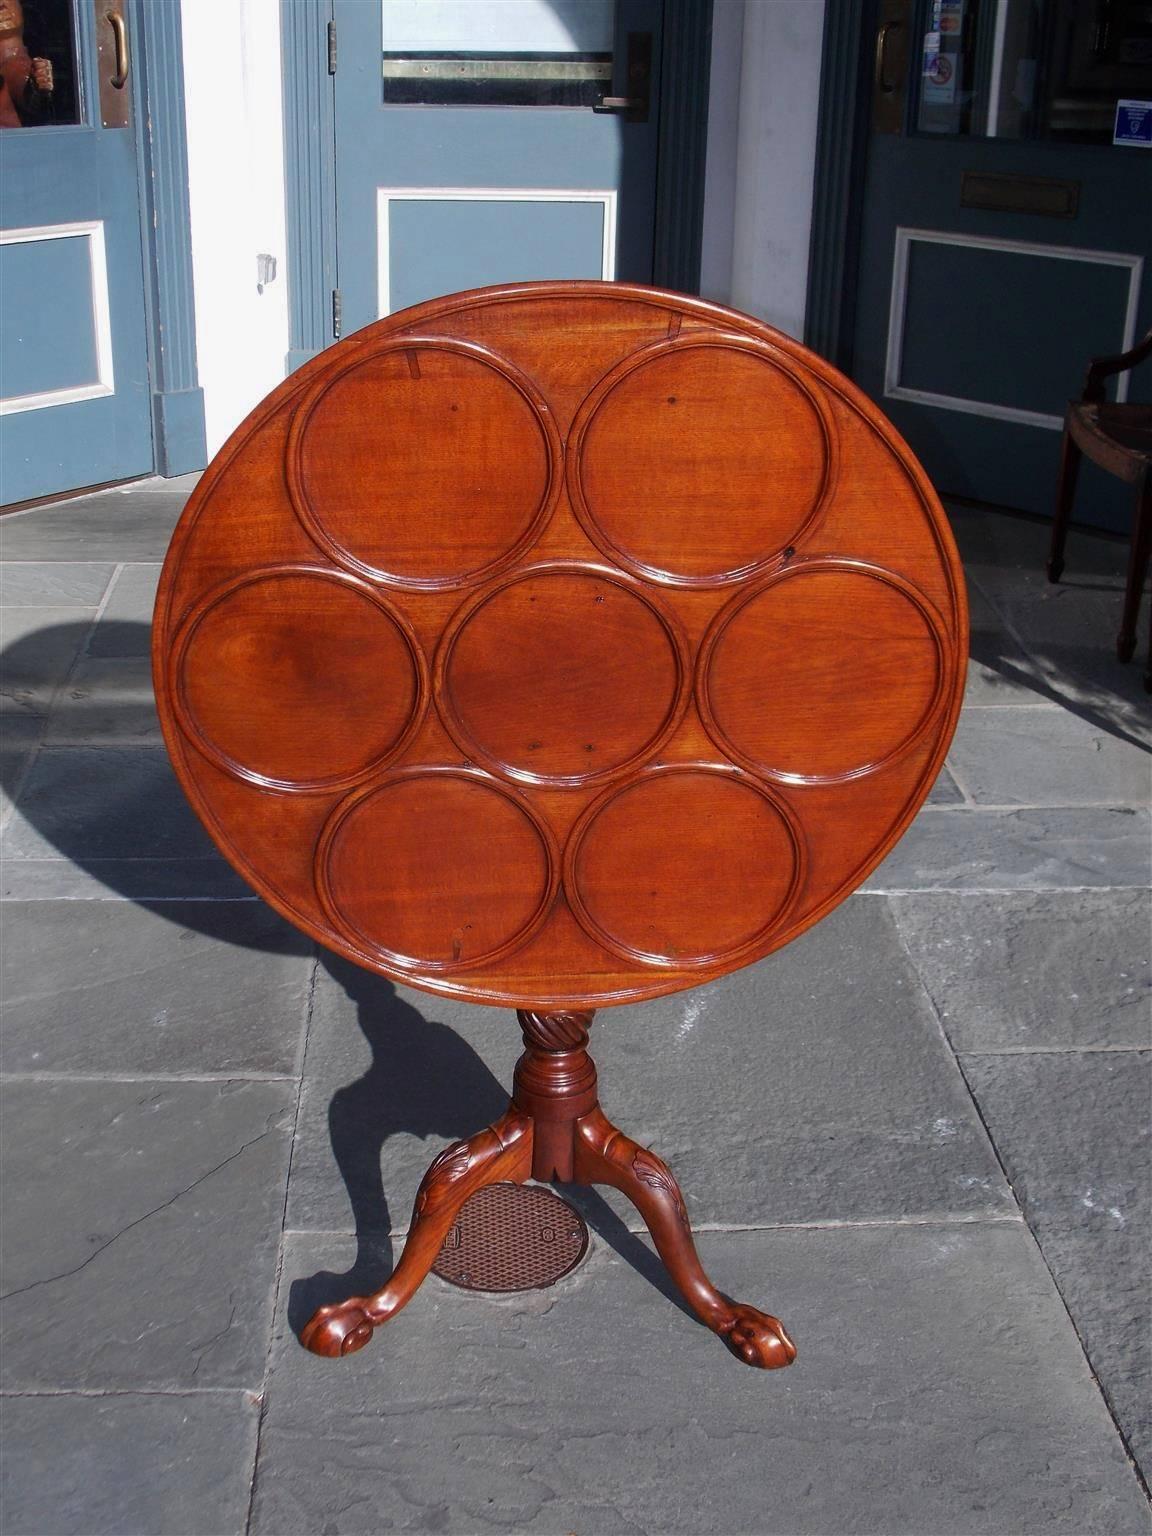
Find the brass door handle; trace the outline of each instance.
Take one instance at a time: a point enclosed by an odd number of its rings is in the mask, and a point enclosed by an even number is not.
[[[877,33],[875,57],[875,85],[877,90],[885,94],[891,94],[897,90],[899,82],[888,81],[887,72],[887,56],[889,39],[892,33],[903,28],[903,22],[896,20],[881,26]]]
[[[605,96],[592,107],[593,112],[605,114],[620,114],[630,123],[645,123],[649,119],[652,70],[652,33],[629,32],[626,41],[626,88],[636,94],[626,96]]]
[[[115,72],[109,82],[112,87],[119,90],[123,88],[127,82],[130,70],[130,57],[125,18],[119,11],[108,10],[105,14],[105,18],[113,30],[116,50],[116,63]]]

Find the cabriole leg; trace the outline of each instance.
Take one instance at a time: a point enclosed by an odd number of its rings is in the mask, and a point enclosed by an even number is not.
[[[578,1182],[611,1184],[629,1197],[643,1216],[660,1256],[679,1290],[700,1320],[720,1336],[732,1353],[749,1365],[768,1369],[786,1366],[795,1359],[796,1349],[779,1320],[750,1305],[735,1302],[715,1288],[705,1272],[696,1251],[683,1198],[674,1176],[663,1161],[620,1132],[597,1107],[577,1121],[575,1171]]]
[[[450,1145],[436,1158],[425,1175],[417,1195],[410,1230],[401,1258],[385,1287],[370,1297],[355,1297],[318,1309],[301,1333],[301,1342],[316,1354],[336,1359],[364,1347],[375,1329],[407,1304],[431,1269],[462,1205],[477,1189],[496,1182],[523,1182],[530,1173],[532,1157],[532,1128],[530,1118],[511,1106],[498,1122],[467,1140]]]

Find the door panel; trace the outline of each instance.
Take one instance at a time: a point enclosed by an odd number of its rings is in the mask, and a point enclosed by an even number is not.
[[[52,72],[35,71],[52,89],[21,90],[19,76],[6,114],[0,98],[0,176],[3,182],[0,249],[0,501],[8,503],[150,472],[153,463],[135,144],[131,127],[105,128],[100,120],[94,16],[77,6],[42,4],[36,11],[36,31],[29,28],[23,48],[30,60],[48,59]],[[77,90],[69,49],[82,61],[89,90]],[[5,26],[4,0],[0,0],[0,32]]]
[[[475,190],[431,189],[427,194],[406,189],[380,188],[378,216],[381,276],[379,311],[384,315],[432,297],[471,287],[536,278],[545,267],[552,278],[578,278],[600,274],[614,259],[615,199],[606,194],[538,191],[480,193]]]
[[[1111,120],[1117,95],[1152,95],[1152,25],[1144,47],[1140,9],[1119,0],[883,0],[877,44],[873,123],[868,149],[853,373],[894,419],[943,493],[1051,514],[1064,405],[1079,390],[1090,355],[1121,351],[1152,322],[1148,250],[1152,227],[1152,155],[1111,144]],[[1104,477],[1087,477],[1077,515],[1105,526],[1125,528],[1131,513],[1126,492]],[[1138,376],[1130,383],[1136,399],[1152,385]]]
[[[20,393],[7,401],[9,407],[44,408],[54,403],[113,393],[114,388],[103,223],[89,222],[9,231],[0,234],[0,291],[20,296],[20,305],[0,305],[0,351],[9,378],[17,383]]]
[[[889,398],[930,399],[934,404],[1060,430],[1066,400],[1081,387],[1086,359],[1102,335],[1123,339],[1130,329],[1132,306],[1139,293],[1140,259],[1128,255],[967,236],[901,229],[897,230],[892,312],[900,324],[890,330],[885,389]],[[987,341],[992,333],[1012,366],[990,370]],[[941,302],[941,295],[963,296],[963,303]]]
[[[661,0],[438,0],[336,0],[337,255],[344,334],[409,304],[467,287],[538,278],[651,279],[652,265]],[[642,103],[609,111],[595,110],[605,98]]]

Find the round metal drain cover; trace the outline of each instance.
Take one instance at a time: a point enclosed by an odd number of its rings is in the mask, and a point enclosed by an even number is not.
[[[584,1255],[588,1244],[588,1230],[580,1215],[550,1189],[503,1182],[484,1187],[473,1194],[463,1206],[432,1268],[443,1279],[468,1290],[506,1292],[548,1287],[570,1272]]]

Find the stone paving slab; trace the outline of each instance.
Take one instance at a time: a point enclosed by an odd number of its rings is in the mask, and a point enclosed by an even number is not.
[[[6,516],[0,522],[0,550],[5,561],[64,562],[126,562],[163,560],[174,527],[187,500],[189,490],[173,482],[156,481],[156,488],[135,487],[73,498],[53,505]]]
[[[18,713],[47,716],[57,691],[65,680],[90,631],[94,610],[26,606],[0,609],[0,714]]]
[[[1095,807],[996,809],[929,807],[923,809],[895,849],[863,884],[863,891],[879,892],[943,889],[972,890],[1104,887],[1147,887],[1152,881],[1152,818],[1144,808]]]
[[[1014,1207],[962,1079],[882,899],[854,898],[790,947],[751,968],[667,999],[600,1012],[592,1030],[604,1109],[628,1135],[655,1148],[675,1168],[695,1223],[732,1225],[905,1216],[1014,1214]],[[404,990],[331,962],[318,975],[287,1217],[289,1228],[379,1231],[405,1225],[426,1164],[445,1142],[480,1129],[505,1108],[521,1037],[512,1011],[479,1008]],[[642,1225],[630,1203],[612,1193],[609,1202],[633,1228]]]
[[[120,570],[104,608],[88,649],[90,654],[96,656],[148,655],[150,651],[151,623],[157,587],[162,567],[159,563],[126,565]]]
[[[1137,655],[1128,663],[1119,662],[1114,648],[1122,611],[1122,590],[1091,586],[1045,586],[1030,597],[1005,596],[998,599],[1002,614],[1031,654],[1036,672],[1050,691],[1055,691],[1060,701],[1082,710],[1089,718],[1114,725],[1146,744],[1152,741],[1152,729],[1143,677],[1147,661],[1147,593],[1138,627]]]
[[[890,898],[900,932],[956,1051],[999,1051],[1152,1046],[1150,893],[1139,889],[975,894],[924,893]]]
[[[955,805],[964,803],[964,796],[954,776],[946,764],[937,777],[926,803],[932,805]]]
[[[42,717],[19,714],[5,714],[0,721],[0,829],[6,824],[14,804],[14,800],[41,743],[47,723]]]
[[[81,655],[64,688],[57,694],[45,740],[48,746],[94,746],[114,749],[129,746],[162,748],[163,740],[155,704],[150,660],[147,655],[107,656]]]
[[[1127,542],[1071,530],[1067,546],[1065,571],[1060,584],[1049,584],[1045,571],[1050,525],[968,509],[950,508],[950,516],[962,553],[975,617],[973,655],[1017,680],[1016,657],[1022,650],[1036,698],[1081,709],[1098,723],[1109,722],[1148,744],[1152,731],[1142,679],[1147,629],[1142,618],[1137,658],[1129,664],[1120,664],[1115,653],[1127,564]],[[985,655],[984,624],[999,624],[1017,648],[1017,654]],[[988,621],[985,605],[989,600],[994,620]],[[973,702],[995,702],[986,695]]]
[[[117,568],[114,562],[45,563],[40,561],[18,562],[5,559],[0,567],[0,602],[6,607],[67,607],[94,608],[98,606]],[[0,556],[4,553],[3,524],[0,524]]]
[[[622,1532],[671,1536],[1051,1536],[1136,1536],[1147,1531],[1147,1507],[1035,1244],[1019,1225],[902,1225],[706,1235],[700,1249],[721,1288],[778,1312],[798,1340],[799,1358],[787,1371],[763,1374],[743,1366],[631,1265],[600,1242],[574,1276],[547,1292],[501,1299],[460,1292],[434,1280],[359,1353],[335,1362],[308,1355],[287,1328],[281,1301],[257,1474],[253,1532],[260,1536],[372,1533],[620,1536]],[[299,1237],[287,1246],[283,1286],[296,1327],[323,1290],[314,1268],[352,1257],[319,1237]]]
[[[176,1388],[227,1386],[258,1390],[263,1379],[269,1311],[277,1261],[295,1084],[281,1082],[10,1080],[2,1088],[5,1152],[2,1328],[6,1345],[0,1363],[0,1386],[10,1391],[43,1388]]]
[[[1080,1052],[1018,1056],[963,1056],[963,1066],[1025,1214],[1072,1315],[1090,1361],[1146,1477],[1152,1478],[1152,1304],[1148,1263],[1152,1254],[1152,1191],[1149,1186],[1150,1142],[1148,1106],[1152,1099],[1152,1059],[1147,1052]]]
[[[173,773],[165,751],[161,749],[76,749],[41,750],[21,792],[16,812],[0,840],[0,852],[6,860],[62,857],[84,864],[91,859],[218,859],[215,847],[193,813]]]
[[[9,1073],[295,1073],[307,1010],[313,961],[310,942],[261,902],[172,902],[152,912],[127,901],[7,903],[3,915],[4,943],[0,950],[0,993],[4,1001],[4,1032],[0,1047],[0,1068]]]
[[[1082,805],[1147,805],[1152,797],[1152,755],[1141,746],[1062,709],[1003,707],[965,710],[950,748],[949,761],[972,801],[992,805],[1067,806]]]
[[[251,1459],[255,1451],[258,1405],[252,1396],[239,1392],[27,1396],[3,1398],[6,1446],[0,1503],[0,1520],[7,1536],[243,1536],[247,1511]]]
[[[1033,663],[1005,627],[1004,622],[984,593],[974,583],[969,583],[967,591],[969,607],[970,653],[965,699],[966,706],[991,706],[1037,702]]]
[[[995,598],[1001,595],[1040,594],[1050,589],[1046,569],[1052,526],[1048,520],[1006,515],[982,509],[949,506],[949,518],[961,552],[968,581],[975,580]],[[1069,530],[1066,544],[1064,586],[1123,591],[1127,553],[1127,541],[1074,527]]]
[[[0,900],[39,901],[43,900],[132,901],[147,905],[175,900],[224,901],[256,900],[251,887],[219,855],[179,860],[151,859],[85,859],[83,867],[67,858],[17,859],[0,855]]]

